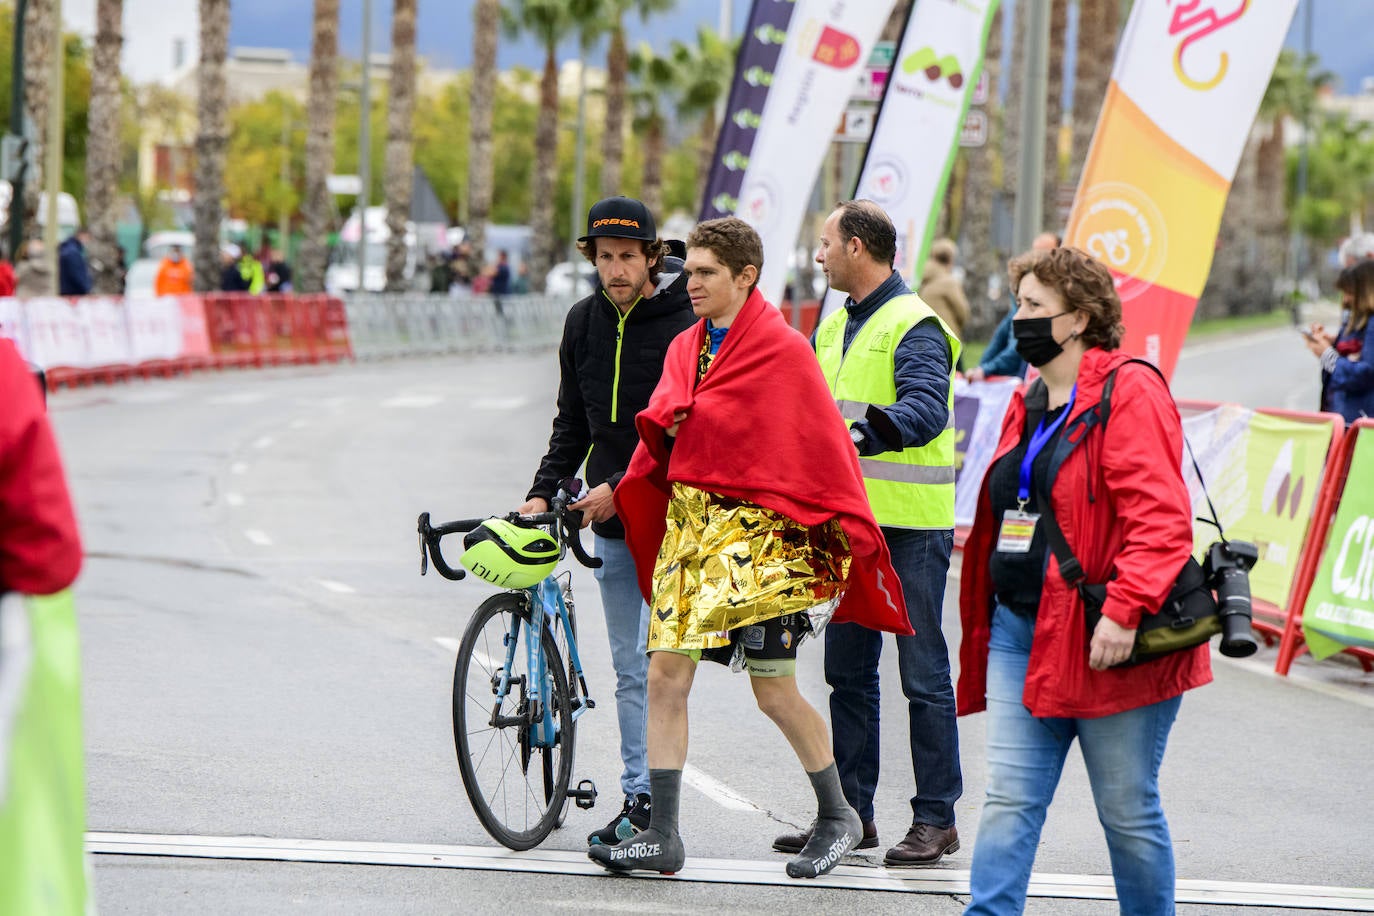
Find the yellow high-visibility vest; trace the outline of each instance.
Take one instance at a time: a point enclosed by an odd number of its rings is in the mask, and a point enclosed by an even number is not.
[[[841,309],[827,317],[816,330],[816,349],[821,368],[842,415],[849,424],[864,418],[870,405],[886,408],[897,400],[894,361],[895,349],[909,330],[923,320],[935,320],[951,349],[948,422],[944,430],[926,445],[859,458],[871,507],[880,525],[913,529],[948,529],[954,526],[955,438],[953,400],[953,373],[961,348],[959,340],[941,318],[913,293],[889,300],[868,318],[845,353],[843,343],[848,311]]]

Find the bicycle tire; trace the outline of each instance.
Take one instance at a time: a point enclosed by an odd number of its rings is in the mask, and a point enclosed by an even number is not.
[[[528,726],[538,710],[530,708],[532,695],[523,645],[516,648],[510,693],[500,710],[507,723],[492,725],[495,680],[504,660],[504,636],[517,618],[524,631],[519,638],[528,639],[531,632],[528,599],[523,593],[504,593],[485,600],[474,613],[462,638],[455,664],[453,706],[455,748],[465,792],[480,823],[495,840],[513,850],[528,850],[543,841],[556,825],[564,809],[571,775],[575,733],[564,666],[549,629],[541,623],[539,629],[557,738],[550,748],[531,747]],[[510,796],[518,782],[517,799]],[[485,765],[495,764],[494,773]]]

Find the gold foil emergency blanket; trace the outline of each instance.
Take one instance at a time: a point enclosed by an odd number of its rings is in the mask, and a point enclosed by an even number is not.
[[[792,613],[799,613],[840,596],[848,576],[851,557],[847,538],[834,518],[818,528],[808,528],[780,514],[745,501],[725,498],[674,482],[667,513],[665,536],[655,565],[648,648],[712,649],[729,643],[726,631]]]

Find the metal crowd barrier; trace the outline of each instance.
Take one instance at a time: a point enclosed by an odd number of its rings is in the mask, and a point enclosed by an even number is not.
[[[344,298],[353,352],[358,359],[376,359],[420,355],[459,354],[556,346],[560,340],[567,311],[572,303],[568,298],[539,295],[505,296],[499,302],[490,295],[456,297],[442,294],[396,293],[392,294],[350,294]]]

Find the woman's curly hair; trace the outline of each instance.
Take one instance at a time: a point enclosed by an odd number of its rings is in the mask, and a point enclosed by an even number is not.
[[[1047,251],[1030,252],[1014,258],[1009,262],[1008,271],[1013,291],[1017,291],[1025,275],[1032,274],[1044,285],[1056,291],[1062,297],[1066,310],[1084,313],[1088,318],[1088,325],[1080,336],[1086,345],[1112,351],[1119,347],[1125,330],[1122,320],[1122,306],[1111,275],[1105,266],[1079,249],[1062,247]]]

